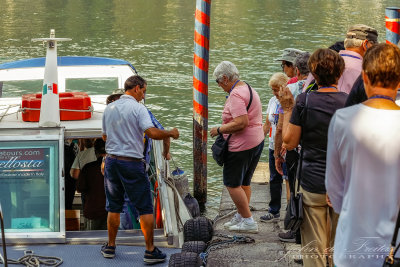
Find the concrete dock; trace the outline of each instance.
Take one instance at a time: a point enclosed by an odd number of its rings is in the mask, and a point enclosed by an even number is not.
[[[300,258],[300,245],[293,243],[285,243],[280,241],[277,234],[286,230],[283,229],[283,220],[285,215],[286,203],[286,188],[284,182],[282,186],[282,202],[280,219],[273,222],[261,222],[259,218],[267,212],[268,204],[270,200],[269,185],[269,174],[268,163],[264,162],[260,162],[252,179],[252,195],[250,205],[253,209],[253,218],[257,221],[259,229],[259,233],[255,234],[244,234],[231,232],[223,228],[223,224],[231,219],[233,215],[223,216],[236,210],[227,190],[224,188],[222,193],[219,211],[219,216],[221,219],[216,221],[215,226],[215,232],[212,242],[223,239],[215,235],[244,235],[254,239],[255,243],[235,243],[222,246],[210,252],[207,261],[207,266],[228,266],[232,267],[248,265],[254,266],[294,266],[299,267],[300,265],[294,262],[294,259]]]

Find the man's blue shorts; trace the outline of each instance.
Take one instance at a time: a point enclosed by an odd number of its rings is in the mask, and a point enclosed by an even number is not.
[[[223,181],[225,186],[234,188],[241,186],[249,186],[254,172],[256,168],[260,158],[264,145],[264,139],[260,144],[255,147],[248,150],[236,152],[228,152],[224,165],[223,170]]]
[[[145,163],[141,161],[129,161],[108,157],[107,156],[105,163],[105,182],[106,204],[106,210],[110,212],[121,213],[123,209],[124,199],[124,194],[126,193],[128,197],[139,213],[139,215],[153,214],[153,206],[149,180],[145,170]]]

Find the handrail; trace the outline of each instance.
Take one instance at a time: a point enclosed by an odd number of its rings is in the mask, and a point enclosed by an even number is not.
[[[157,175],[157,179],[159,187],[160,195],[161,206],[164,212],[164,231],[168,238],[168,243],[170,243],[170,239],[174,232],[173,229],[173,225],[171,215],[170,205],[168,195],[167,186],[164,180],[168,170],[167,166],[167,162],[162,158],[162,141],[158,140],[153,140],[153,149],[156,151],[155,155],[159,155],[155,159]]]
[[[5,267],[9,266],[8,265],[7,255],[6,248],[5,234],[4,227],[4,222],[2,209],[1,202],[0,204],[0,213],[1,231],[2,238],[3,254],[3,258]]]

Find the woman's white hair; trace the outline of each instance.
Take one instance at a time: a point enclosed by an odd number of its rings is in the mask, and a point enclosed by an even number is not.
[[[272,87],[276,87],[280,88],[281,86],[285,86],[287,83],[289,79],[287,75],[283,73],[279,72],[278,73],[274,73],[271,77],[269,81],[269,85],[272,89]]]
[[[239,72],[235,65],[232,62],[228,61],[222,61],[215,69],[213,73],[213,75],[216,79],[220,80],[225,76],[227,77],[229,81],[231,81],[239,79]]]

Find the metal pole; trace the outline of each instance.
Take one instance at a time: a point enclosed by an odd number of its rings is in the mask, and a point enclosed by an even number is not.
[[[5,267],[9,266],[8,265],[7,254],[6,250],[6,246],[4,226],[4,221],[2,209],[1,204],[0,202],[0,217],[2,241],[3,251],[3,255],[4,263]]]
[[[202,206],[207,200],[207,142],[208,120],[208,72],[210,28],[210,20],[211,0],[196,0],[195,24],[194,41],[194,61],[193,84],[193,150],[194,172],[194,196]]]
[[[391,43],[395,45],[399,44],[400,38],[400,8],[398,7],[387,7],[385,11],[386,29],[386,43]]]

